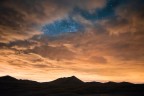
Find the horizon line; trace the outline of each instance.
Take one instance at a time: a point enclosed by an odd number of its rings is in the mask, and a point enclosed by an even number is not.
[[[144,84],[144,83],[137,83],[126,81],[122,81],[116,82],[118,81],[107,81],[103,82],[97,81],[89,81],[87,82],[80,79],[76,76],[74,75],[66,77],[60,77],[56,79],[48,81],[42,82],[36,80],[24,79],[20,79],[10,75],[2,75],[4,76],[0,76],[0,78],[5,77],[10,77],[14,78],[18,80],[26,80],[35,82],[40,83],[46,83],[54,81],[58,79],[68,78],[75,77],[85,83],[89,83],[94,82],[101,83],[105,84],[104,83],[114,82],[112,83],[125,83],[138,84]]]

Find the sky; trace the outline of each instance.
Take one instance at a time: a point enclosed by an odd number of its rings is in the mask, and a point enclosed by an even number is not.
[[[20,79],[26,79],[33,80],[41,82],[51,81],[58,78],[63,77],[67,77],[75,75],[79,78],[84,81],[91,81],[108,82],[106,81],[124,82],[122,81],[137,83],[144,83],[144,10],[144,0],[0,0],[0,76],[8,75],[13,76]]]

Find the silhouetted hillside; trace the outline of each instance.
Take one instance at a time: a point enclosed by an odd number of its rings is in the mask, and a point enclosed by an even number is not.
[[[17,81],[17,79],[13,77],[7,75],[7,76],[0,77],[0,81],[8,81],[12,82],[13,81]]]
[[[74,76],[71,77],[69,77],[65,78],[67,77],[57,79],[49,83],[55,84],[66,85],[74,85],[72,84],[79,85],[83,84],[85,83],[76,77]]]
[[[144,96],[144,84],[134,84],[126,82],[117,83],[115,82],[99,83],[101,82],[84,82],[74,76],[65,78],[60,78],[50,82],[47,82],[41,83],[33,81],[25,80],[19,80],[10,76],[2,76],[4,77],[0,77],[0,96],[98,96],[96,95],[86,95],[88,94],[128,94],[126,95],[119,95],[122,96]],[[112,96],[114,96],[113,95],[109,95]],[[131,95],[128,95],[129,94]],[[115,95],[116,96],[118,95]]]

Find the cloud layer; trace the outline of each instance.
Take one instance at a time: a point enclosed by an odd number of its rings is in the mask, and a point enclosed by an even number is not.
[[[45,81],[54,79],[60,77],[75,75],[82,79],[86,81],[98,80],[99,81],[127,81],[139,83],[144,83],[143,79],[144,73],[143,69],[144,67],[144,43],[143,45],[144,37],[144,30],[143,26],[144,18],[143,20],[144,13],[143,11],[142,0],[133,1],[129,0],[124,1],[120,0],[54,0],[1,0],[0,7],[0,71],[0,75],[11,75],[16,77],[41,81]],[[67,19],[69,18],[83,26],[83,30],[76,32],[72,32],[62,33],[61,35],[53,36],[44,33],[41,29],[44,25],[54,24],[58,19],[58,21]],[[64,30],[57,29],[61,32]]]
[[[82,3],[81,0],[75,0],[71,1],[65,0],[57,1],[59,0],[24,0],[26,1],[20,0],[8,0],[6,1],[1,1],[1,6],[0,4],[1,9],[0,14],[1,14],[0,18],[0,30],[1,34],[2,34],[0,38],[0,42],[5,43],[14,42],[12,41],[21,40],[25,40],[31,38],[36,35],[43,34],[40,32],[40,28],[43,24],[52,22],[59,19],[64,18],[74,9],[72,8],[78,7],[83,8],[87,10],[92,10],[99,7],[104,6],[105,2],[105,0],[94,0],[90,1],[88,0],[84,0]],[[99,3],[96,3],[97,2]]]

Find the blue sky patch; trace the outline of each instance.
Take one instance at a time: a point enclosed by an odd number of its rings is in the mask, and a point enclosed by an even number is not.
[[[42,30],[44,33],[45,34],[53,36],[60,35],[64,33],[75,32],[77,32],[83,29],[83,26],[81,24],[70,18],[66,19],[60,20],[54,22],[54,23],[44,25],[43,27],[42,25]]]

